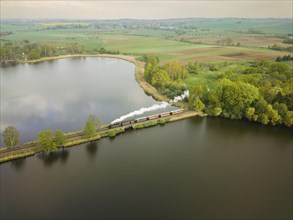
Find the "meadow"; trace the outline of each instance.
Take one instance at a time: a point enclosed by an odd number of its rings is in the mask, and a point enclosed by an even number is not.
[[[38,43],[46,43],[58,48],[60,54],[66,54],[62,49],[73,43],[77,43],[84,48],[84,52],[94,54],[98,52],[101,47],[107,50],[118,51],[123,54],[134,55],[138,56],[145,55],[155,55],[159,57],[162,64],[168,61],[175,60],[182,62],[184,64],[195,61],[202,62],[241,61],[260,59],[268,59],[273,60],[277,57],[286,55],[288,52],[272,50],[268,47],[272,45],[277,45],[281,47],[288,47],[291,45],[282,43],[292,32],[292,20],[288,19],[232,19],[192,19],[142,20],[76,21],[52,20],[54,21],[4,21],[1,25],[1,46],[11,43],[19,43],[23,42]]]

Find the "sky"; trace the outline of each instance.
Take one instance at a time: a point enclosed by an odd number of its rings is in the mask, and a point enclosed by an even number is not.
[[[119,19],[123,18],[142,19],[152,19],[175,18],[198,17],[216,18],[227,17],[258,18],[265,18],[269,17],[278,18],[292,18],[292,0],[185,0],[181,1],[169,0],[127,0],[109,0],[105,1],[97,0],[83,0],[75,1],[67,0],[63,1],[55,0],[48,1],[42,0],[24,1],[26,0],[1,0],[1,19],[15,18],[30,19]]]

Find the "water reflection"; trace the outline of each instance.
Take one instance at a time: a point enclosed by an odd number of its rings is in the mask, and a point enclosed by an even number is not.
[[[62,164],[66,162],[69,156],[69,150],[62,149],[61,153],[60,154],[60,159]]]
[[[263,126],[242,121],[236,121],[214,118],[205,118],[195,117],[189,119],[150,128],[127,132],[112,141],[108,138],[55,152],[50,154],[44,154],[26,159],[26,163],[21,172],[16,172],[8,163],[1,165],[1,187],[0,200],[6,202],[1,203],[1,218],[6,219],[45,219],[49,214],[51,219],[92,219],[96,218],[105,219],[140,219],[142,215],[146,219],[239,219],[239,215],[243,219],[292,219],[292,143],[291,128],[283,129],[279,127]],[[34,206],[34,212],[30,211]]]
[[[20,159],[14,160],[10,162],[11,168],[12,166],[15,170],[19,171],[23,169],[25,164],[26,159],[24,158]]]
[[[21,143],[37,139],[38,132],[48,129],[54,130],[59,129],[65,132],[81,130],[89,113],[93,113],[100,117],[102,123],[107,123],[122,115],[142,107],[151,106],[157,102],[149,96],[146,96],[135,80],[134,73],[134,66],[132,63],[110,58],[76,58],[72,59],[63,59],[43,62],[36,64],[1,65],[1,79],[3,83],[1,85],[1,129],[11,125],[15,126],[21,133]],[[168,111],[174,109],[174,107],[168,107]]]
[[[6,63],[2,62],[0,63],[0,67],[9,67],[16,66],[19,64],[16,62],[10,62]]]
[[[55,163],[60,160],[61,164],[63,164],[68,160],[69,154],[69,150],[62,148],[61,150],[53,152],[46,153],[42,153],[38,155],[38,158],[41,159],[46,167],[50,167]]]
[[[91,142],[86,145],[86,149],[89,156],[89,158],[92,158],[90,159],[94,158],[98,150],[98,146],[97,142],[98,143],[97,141],[92,141],[94,142]]]

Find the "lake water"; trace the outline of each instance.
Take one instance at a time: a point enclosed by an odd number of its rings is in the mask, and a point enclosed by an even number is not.
[[[203,118],[197,117],[151,128],[127,132],[112,139],[108,138],[49,154],[41,154],[25,159],[13,161],[0,165],[1,184],[0,207],[1,219],[121,219],[267,219],[292,219],[292,128],[265,126],[244,121],[237,121],[218,118]],[[124,113],[157,102],[145,95],[134,79],[133,73],[134,69],[133,64],[120,60],[104,58],[74,58],[41,63],[34,65],[20,65],[4,68],[2,75],[2,85],[8,78],[11,83],[14,76],[17,91],[9,90],[14,94],[22,94],[20,85],[25,82],[26,86],[23,93],[35,90],[34,95],[45,98],[44,117],[36,117],[44,123],[37,123],[31,128],[29,123],[34,117],[30,120],[23,116],[15,127],[29,126],[23,130],[34,129],[32,137],[45,126],[54,129],[61,126],[64,130],[73,130],[80,129],[89,112],[97,113],[105,123]],[[41,110],[33,103],[20,109],[38,114]],[[87,82],[82,82],[82,78],[76,75],[90,75]],[[69,122],[61,117],[66,117],[66,108],[73,122]],[[56,111],[58,105],[50,103],[60,103],[65,111]],[[34,77],[45,78],[43,86]],[[18,122],[6,118],[2,116],[6,123]],[[71,71],[78,71],[69,74],[63,64]],[[70,97],[71,91],[66,86],[70,87],[75,97]],[[31,75],[30,80],[21,74]],[[68,96],[62,94],[62,86]],[[9,103],[10,98],[6,94],[6,102]],[[57,74],[58,68],[64,69]],[[68,85],[59,85],[67,81]],[[34,112],[29,106],[38,110]],[[55,90],[60,87],[59,92]]]
[[[148,107],[159,102],[155,101],[152,97],[146,95],[135,80],[134,72],[135,66],[131,63],[119,59],[107,58],[99,58],[90,57],[86,58],[71,58],[48,61],[35,64],[1,65],[1,132],[7,126],[12,125],[20,131],[21,135],[21,143],[37,139],[38,133],[43,130],[49,129],[53,130],[60,129],[65,132],[76,131],[82,130],[85,122],[90,113],[94,113],[100,118],[103,123],[108,123],[120,116],[142,107]],[[169,107],[166,110],[176,109],[173,107]]]

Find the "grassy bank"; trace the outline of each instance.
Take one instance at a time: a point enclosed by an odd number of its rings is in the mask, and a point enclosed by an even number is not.
[[[38,141],[33,141],[35,142],[30,142],[30,144],[26,144],[21,147],[23,148],[20,148],[19,152],[10,154],[8,155],[0,155],[0,163],[3,163],[8,161],[22,158],[35,155],[37,153],[43,152],[44,151],[42,147],[38,145]],[[82,135],[79,137],[73,140],[67,140],[64,145],[56,147],[58,148],[56,149],[63,148],[71,147],[73,146],[85,143],[98,140],[104,137],[113,137],[120,133],[122,133],[125,131],[124,128],[118,128],[116,129],[112,129],[108,131],[104,132],[99,132],[94,136],[90,138],[86,138]],[[22,149],[25,147],[32,147],[31,144],[37,145],[32,149],[28,150]],[[70,138],[70,136],[73,133],[69,133],[64,135],[67,135],[65,136]],[[7,148],[3,148],[2,151],[7,150]],[[80,132],[73,132],[76,133],[82,133]]]
[[[102,137],[114,137],[119,134],[125,132],[125,129],[123,128],[119,128],[115,129],[112,129],[108,131],[101,134]]]
[[[112,138],[121,133],[122,133],[126,132],[124,128],[114,128],[116,129],[111,129],[107,131],[98,132],[94,137],[88,138],[84,138],[84,136],[81,136],[73,140],[68,141],[68,139],[63,146],[58,146],[57,149],[60,148],[65,148],[85,143],[93,141],[96,141],[102,138],[108,137]],[[164,124],[166,123],[184,119],[196,116],[205,116],[204,114],[192,111],[193,112],[187,112],[181,115],[179,115],[171,116],[167,118],[163,118],[151,121],[148,121],[133,125],[133,129],[140,129]],[[30,146],[30,149],[26,149],[20,148],[20,150],[7,155],[0,155],[0,163],[3,163],[9,161],[27,157],[35,155],[36,153],[40,153],[44,151],[42,147],[35,141],[36,142],[31,142],[37,145],[34,147]],[[70,136],[67,133],[66,136]],[[27,146],[29,145],[25,145],[23,146]]]
[[[3,157],[1,155],[0,160],[0,164],[6,162],[13,160],[19,159],[35,155],[35,154],[40,152],[40,151],[36,149],[34,150],[26,151],[11,155],[10,155]]]
[[[207,115],[201,112],[190,111],[190,112],[185,113],[181,115],[175,115],[167,118],[163,118],[151,121],[142,122],[134,125],[133,126],[134,129],[139,129],[146,128],[158,125],[163,125],[163,124],[176,121],[181,120],[192,117],[196,116],[200,116],[203,117]]]

